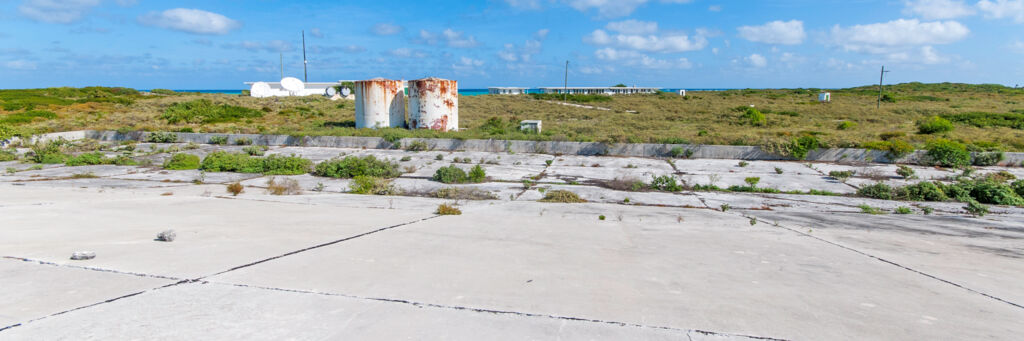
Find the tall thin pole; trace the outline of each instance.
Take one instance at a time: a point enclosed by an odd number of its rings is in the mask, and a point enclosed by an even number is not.
[[[302,32],[302,45],[303,49],[304,69],[304,82],[308,82],[308,76],[307,67],[308,61],[306,56],[306,52],[304,34],[304,29]]]
[[[566,62],[565,71],[565,75],[563,87],[563,102],[567,102],[567,74],[569,63],[568,59]]]
[[[884,75],[887,71],[885,70],[884,65],[883,65],[881,69],[880,76],[879,89],[878,98],[876,104],[876,109],[880,108],[880,102],[882,97],[883,87],[883,83]]]

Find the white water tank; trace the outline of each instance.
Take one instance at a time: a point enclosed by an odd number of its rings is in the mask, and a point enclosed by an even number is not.
[[[356,128],[372,128],[405,127],[405,98],[402,81],[379,78],[369,80],[355,81],[355,106]]]
[[[440,131],[458,131],[458,92],[457,81],[434,78],[426,78],[408,81],[409,95],[409,127],[413,129],[430,129]]]

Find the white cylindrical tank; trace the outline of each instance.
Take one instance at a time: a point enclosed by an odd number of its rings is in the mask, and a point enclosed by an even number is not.
[[[408,81],[409,99],[409,127],[413,129],[430,129],[440,131],[458,131],[458,92],[457,81],[434,78],[426,78]]]
[[[401,80],[391,80],[379,78],[369,80],[355,81],[355,112],[357,128],[372,128],[405,127],[405,97]]]

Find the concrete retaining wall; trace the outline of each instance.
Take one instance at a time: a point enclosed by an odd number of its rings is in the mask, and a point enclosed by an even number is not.
[[[693,145],[673,144],[609,144],[593,142],[535,141],[507,140],[473,140],[406,138],[393,143],[378,137],[310,136],[239,134],[177,133],[180,142],[208,143],[213,136],[227,136],[229,145],[241,138],[247,138],[259,145],[381,149],[392,149],[418,142],[424,143],[429,150],[528,153],[574,155],[596,155],[646,157],[668,157],[673,148],[679,147],[692,152],[689,158],[704,159],[775,160],[795,160],[766,152],[757,146]],[[830,148],[811,151],[805,161],[900,163],[915,164],[924,159],[925,151],[918,151],[894,160],[882,151],[852,148]],[[121,141],[128,140],[145,141],[150,132],[119,133],[115,131],[72,131],[34,136],[32,141],[44,141],[62,138],[70,140],[88,138],[104,141]],[[999,164],[1016,166],[1024,164],[1024,153],[1005,153],[1006,159]]]

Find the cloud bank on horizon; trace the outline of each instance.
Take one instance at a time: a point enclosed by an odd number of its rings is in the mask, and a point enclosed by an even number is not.
[[[301,31],[305,30],[310,82],[379,77],[409,79],[430,76],[458,79],[464,88],[495,86],[546,86],[560,84],[568,60],[570,84],[582,86],[625,85],[697,88],[793,87],[843,87],[873,83],[881,64],[894,71],[887,76],[894,82],[949,82],[1024,84],[1024,0],[789,1],[781,3],[716,0],[493,0],[470,3],[449,1],[341,4],[333,1],[284,2],[180,1],[172,3],[140,2],[133,0],[20,0],[0,3],[0,88],[101,85],[177,89],[239,89],[244,81],[277,80],[283,67],[285,75],[302,75]]]

